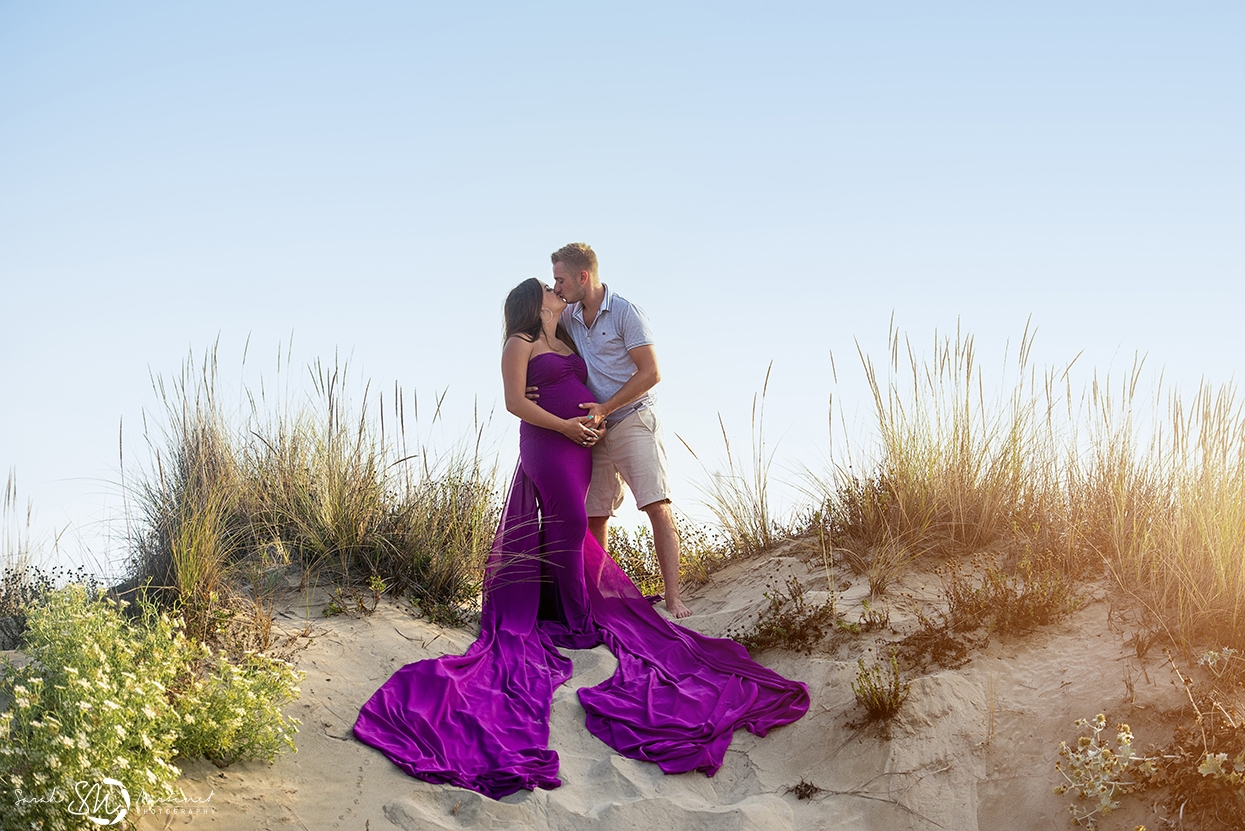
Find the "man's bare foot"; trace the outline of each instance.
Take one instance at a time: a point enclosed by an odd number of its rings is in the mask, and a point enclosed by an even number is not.
[[[665,602],[667,609],[675,619],[682,619],[691,616],[693,612],[676,596],[672,597],[666,594]]]

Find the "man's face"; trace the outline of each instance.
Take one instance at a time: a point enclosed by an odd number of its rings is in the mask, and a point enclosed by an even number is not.
[[[560,296],[556,294],[550,286],[543,286],[543,294],[542,309],[546,309],[552,312],[556,321],[561,314],[567,304]]]
[[[585,272],[575,272],[571,270],[562,262],[553,263],[554,290],[560,297],[568,303],[573,303],[581,301],[585,294],[587,281]]]

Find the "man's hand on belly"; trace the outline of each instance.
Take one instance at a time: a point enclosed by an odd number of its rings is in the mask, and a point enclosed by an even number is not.
[[[603,426],[606,417],[608,413],[600,403],[593,402],[579,404],[579,408],[587,411],[587,414],[595,419],[596,423]]]

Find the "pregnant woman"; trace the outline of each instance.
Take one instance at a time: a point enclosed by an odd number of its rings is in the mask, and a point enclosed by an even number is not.
[[[757,664],[733,641],[707,637],[662,618],[588,532],[584,501],[591,477],[591,448],[601,433],[577,405],[593,399],[585,384],[586,366],[557,324],[565,302],[534,277],[517,286],[505,301],[506,337],[502,361],[507,410],[520,417],[520,458],[486,570],[480,635],[465,654],[421,661],[401,668],[364,704],[353,731],[360,740],[379,749],[409,774],[430,782],[455,784],[497,799],[518,790],[559,787],[557,754],[548,747],[550,710],[554,690],[570,677],[572,664],[558,648],[584,649],[604,643],[618,659],[616,674],[598,686],[579,690],[588,731],[626,757],[654,762],[667,774],[699,770],[711,775],[720,768],[734,730],[742,726],[763,737],[770,728],[798,720],[808,709],[807,687]],[[525,398],[526,386],[540,386],[539,403]]]

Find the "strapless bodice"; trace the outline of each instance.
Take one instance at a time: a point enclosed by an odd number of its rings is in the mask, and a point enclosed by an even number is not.
[[[539,387],[536,403],[548,411],[562,418],[571,418],[586,414],[578,405],[597,400],[586,386],[587,370],[584,360],[577,354],[564,355],[554,352],[544,352],[529,360],[527,371],[527,385]]]

